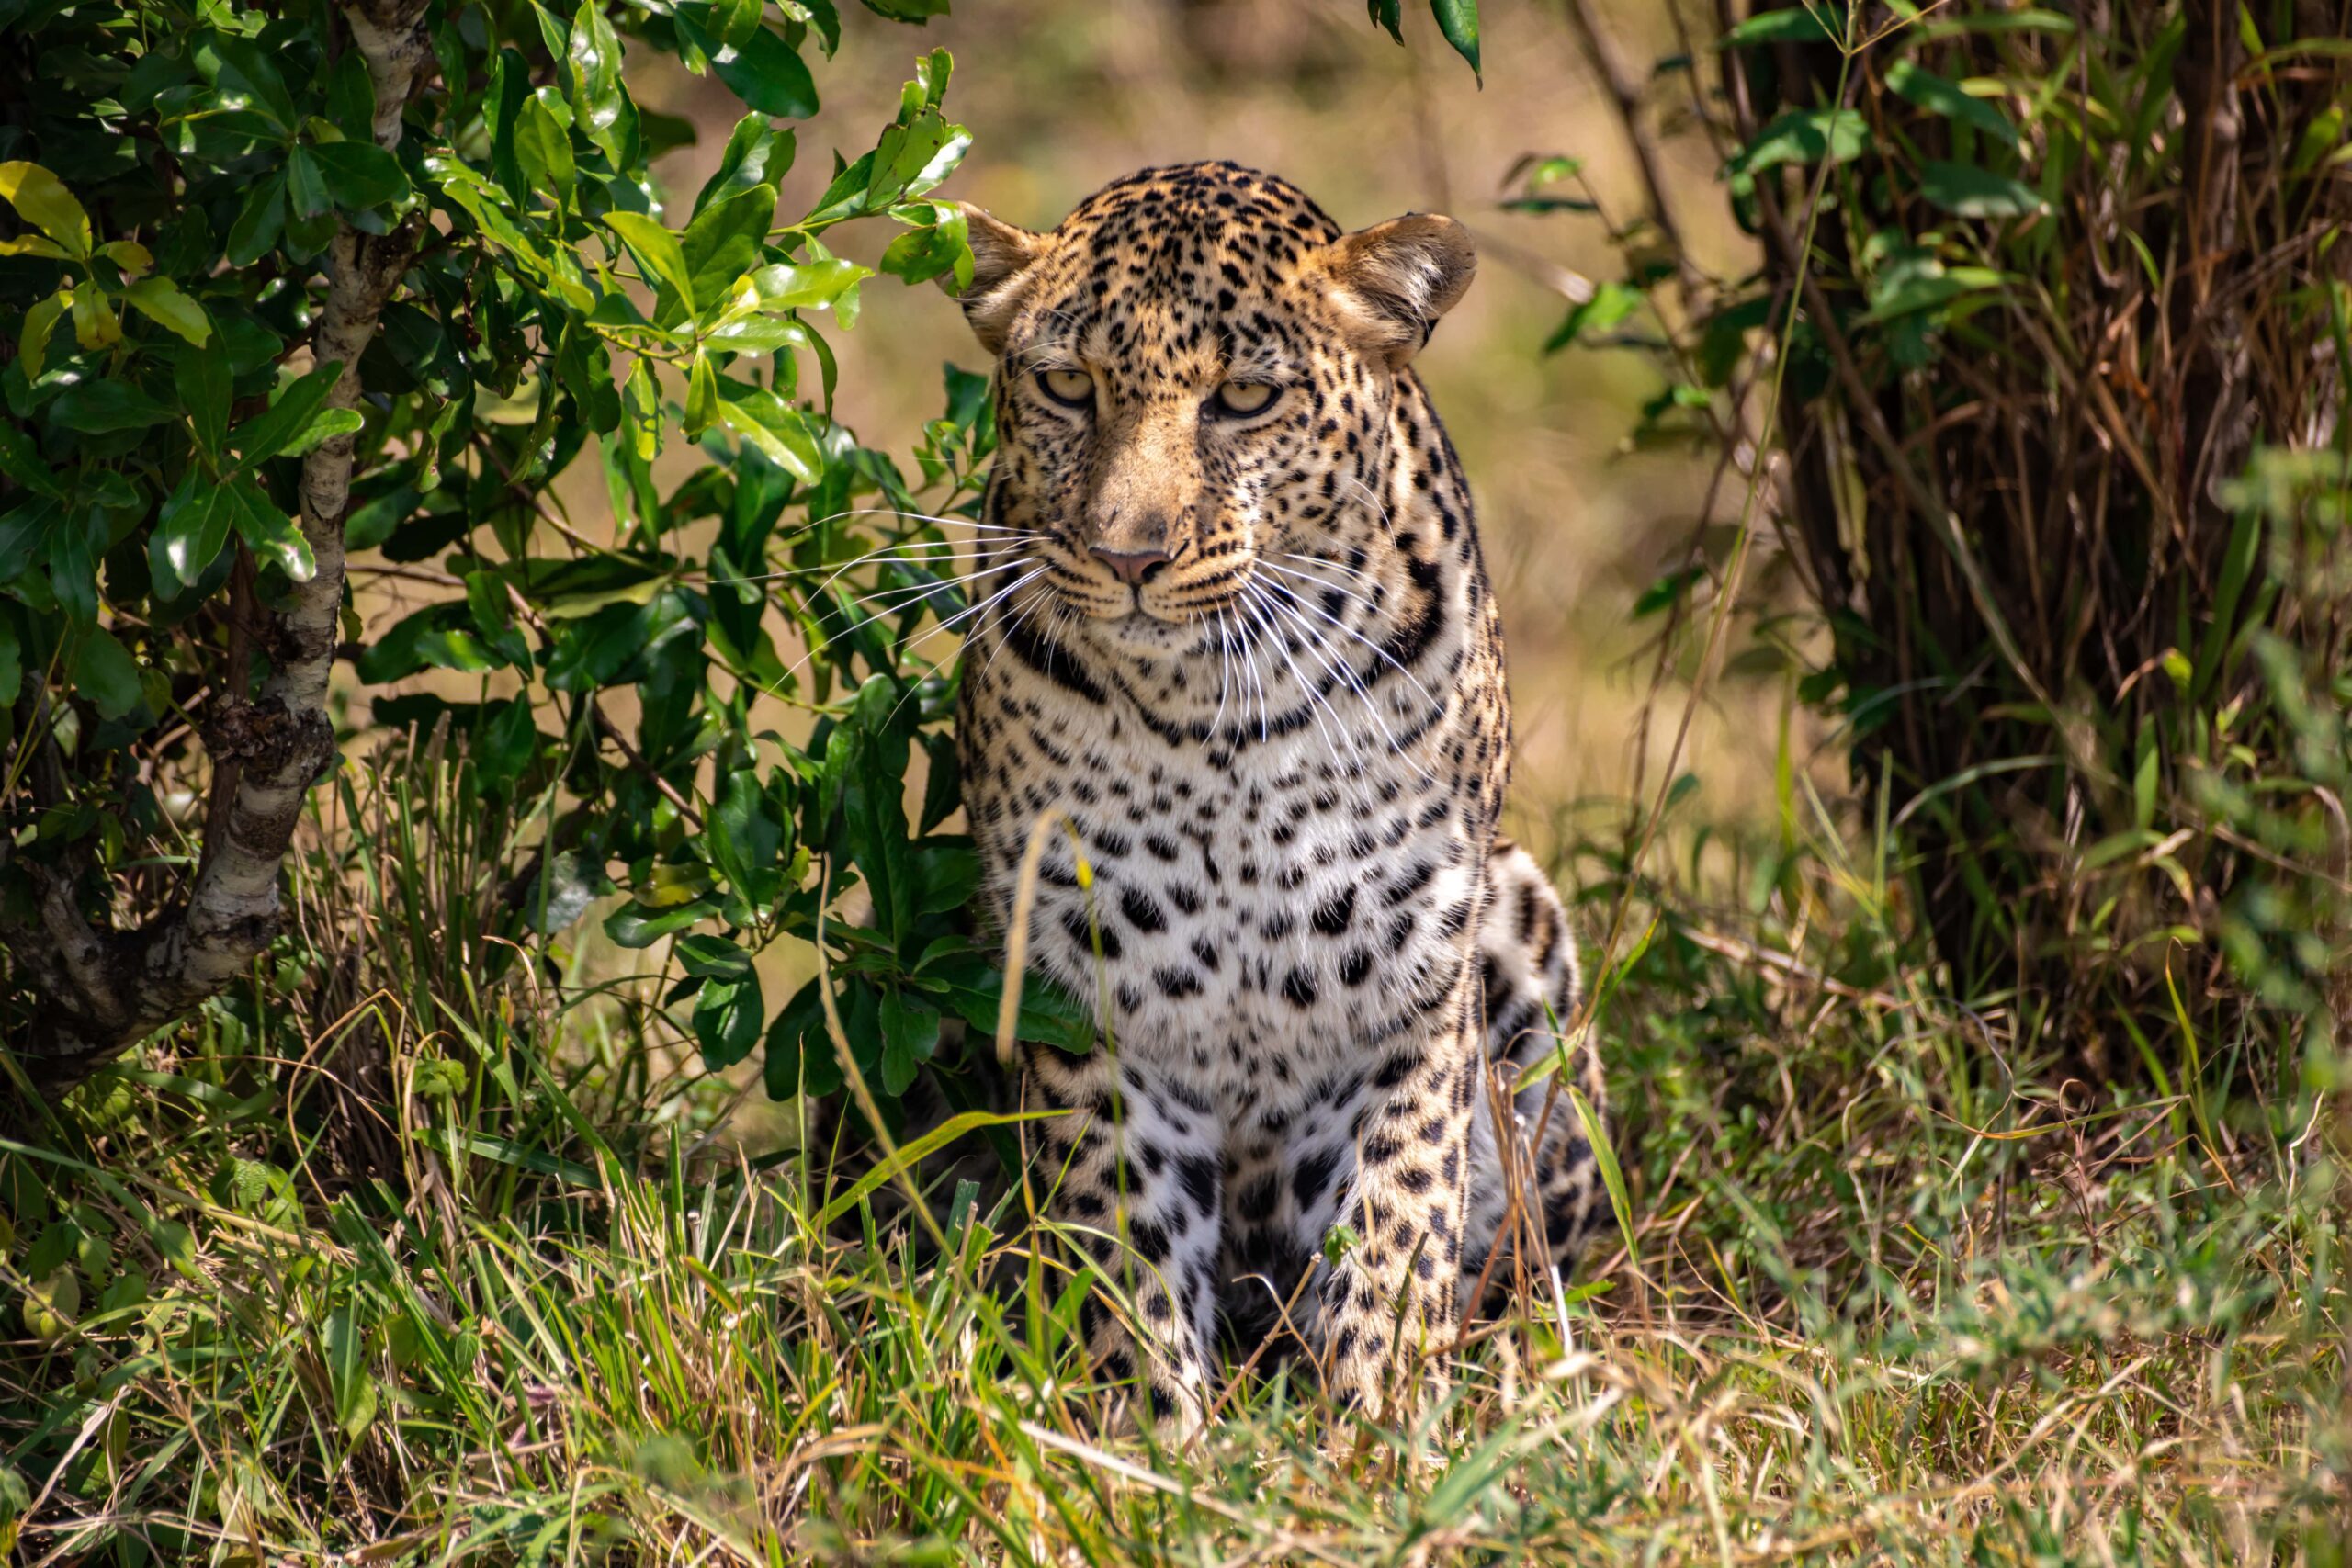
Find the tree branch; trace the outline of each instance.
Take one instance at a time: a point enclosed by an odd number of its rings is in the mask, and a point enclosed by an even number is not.
[[[28,1072],[49,1092],[57,1093],[243,976],[279,928],[278,876],[310,787],[335,761],[335,738],[326,705],[345,579],[344,527],[356,457],[356,436],[345,434],[320,444],[302,461],[300,524],[317,566],[312,577],[263,613],[259,637],[271,668],[257,701],[246,701],[241,668],[219,684],[224,697],[203,734],[216,773],[201,864],[185,904],[135,932],[91,929],[69,874],[17,857],[17,870],[31,874],[35,922],[10,921],[10,944],[28,976],[57,1006],[26,1055]],[[422,224],[413,219],[379,236],[339,223],[328,254],[329,288],[311,345],[314,363],[343,367],[326,408],[352,410],[360,404],[359,362],[414,253]],[[379,146],[396,147],[407,100],[434,66],[423,0],[350,0],[342,14],[376,91],[372,130]]]

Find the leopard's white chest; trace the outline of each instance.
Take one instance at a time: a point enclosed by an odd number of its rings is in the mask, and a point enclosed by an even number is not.
[[[1030,917],[1029,963],[1098,1008],[1120,1051],[1138,1066],[1261,1102],[1305,1097],[1335,1074],[1357,1072],[1475,914],[1478,852],[1437,765],[1442,725],[1421,746],[1401,754],[1318,723],[1229,748],[1169,739],[1101,707],[1045,701],[1004,743],[1020,756],[1007,782],[981,770],[974,789],[1000,806],[981,837],[1000,911],[1018,906],[1017,868],[1028,829],[1042,816],[1068,826],[1050,829]]]

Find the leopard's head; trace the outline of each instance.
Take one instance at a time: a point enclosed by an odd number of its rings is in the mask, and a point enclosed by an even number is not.
[[[1351,560],[1371,578],[1380,576],[1391,411],[1408,362],[1472,280],[1476,255],[1464,228],[1446,217],[1415,214],[1345,235],[1299,190],[1279,179],[1221,161],[1147,170],[1106,186],[1050,231],[1034,233],[967,208],[976,275],[963,301],[969,324],[998,360],[998,452],[988,520],[1067,614],[1063,633],[1108,653],[1179,658],[1216,645],[1209,628],[1246,611],[1254,576],[1261,592],[1279,589],[1295,557]]]

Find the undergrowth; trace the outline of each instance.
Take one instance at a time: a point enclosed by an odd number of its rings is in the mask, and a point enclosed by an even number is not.
[[[2007,1024],[1920,990],[1873,844],[1827,826],[1763,847],[1714,837],[1704,884],[1627,883],[1612,840],[1575,844],[1591,925],[1623,897],[1638,941],[1602,982],[1612,1093],[1621,1108],[1629,1225],[1565,1285],[1523,1280],[1512,1316],[1473,1332],[1450,1399],[1401,1436],[1340,1417],[1297,1370],[1262,1364],[1233,1379],[1208,1445],[1190,1455],[1108,1426],[1074,1325],[1080,1284],[1038,1256],[1018,1194],[991,1203],[953,1180],[926,1195],[950,1248],[829,1181],[830,1142],[755,1152],[727,1131],[738,1085],[705,1072],[656,976],[533,933],[505,883],[519,847],[467,806],[463,759],[434,742],[389,749],[320,795],[318,824],[274,987],[217,1003],[166,1071],[117,1066],[6,1144],[9,1337],[0,1347],[0,1484],[21,1562],[2342,1562],[2346,1309],[2324,1081],[2265,1041],[2174,1041],[2171,1093],[2086,1089],[2018,1056]]]

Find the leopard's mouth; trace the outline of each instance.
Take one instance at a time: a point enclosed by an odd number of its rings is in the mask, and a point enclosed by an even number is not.
[[[1196,635],[1196,628],[1187,620],[1177,620],[1137,605],[1120,615],[1096,617],[1091,624],[1097,636],[1111,646],[1125,650],[1163,654],[1173,651],[1178,643],[1190,640]]]

